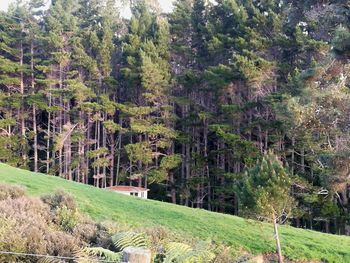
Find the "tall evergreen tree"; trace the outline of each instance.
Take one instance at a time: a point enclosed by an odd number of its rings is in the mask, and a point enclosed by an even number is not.
[[[273,150],[284,163],[286,171],[293,176],[293,197],[298,201],[297,212],[290,221],[293,225],[334,233],[347,233],[350,204],[349,200],[348,157],[349,153],[348,104],[349,12],[346,1],[310,1],[176,0],[171,14],[163,14],[157,0],[122,1],[126,5],[131,5],[132,18],[122,18],[114,0],[55,0],[46,8],[42,0],[18,1],[10,6],[9,11],[0,14],[0,160],[16,166],[63,177],[67,179],[102,187],[118,184],[132,184],[151,188],[153,198],[189,206],[242,215],[240,203],[239,178],[256,170],[255,165],[267,151]]]
[[[274,233],[276,241],[276,249],[278,254],[279,262],[282,263],[283,261],[282,253],[278,228],[278,224],[282,223],[290,216],[294,201],[291,195],[291,182],[290,178],[284,169],[281,163],[275,155],[270,152],[264,156],[262,160],[253,168],[248,171],[245,176],[242,183],[241,189],[238,190],[242,207],[247,214],[272,222],[274,226]]]

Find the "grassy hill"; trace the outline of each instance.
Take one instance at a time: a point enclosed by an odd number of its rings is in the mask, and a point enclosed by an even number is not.
[[[26,187],[29,194],[36,196],[53,192],[56,189],[63,189],[75,196],[81,210],[97,220],[110,220],[136,227],[161,225],[174,232],[181,233],[205,240],[210,238],[216,241],[223,242],[234,247],[239,251],[243,249],[256,254],[273,252],[275,247],[271,226],[237,217],[184,207],[151,200],[142,200],[137,198],[121,195],[78,183],[70,182],[60,178],[30,172],[14,168],[0,163],[0,183],[20,184]],[[291,259],[306,260],[314,260],[332,262],[350,262],[350,237],[338,236],[284,226],[281,229],[281,240],[284,254]]]

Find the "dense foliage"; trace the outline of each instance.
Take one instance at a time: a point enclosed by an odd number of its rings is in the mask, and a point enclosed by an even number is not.
[[[15,253],[19,253],[79,258],[77,254],[85,247],[103,245],[109,247],[112,243],[107,228],[83,217],[78,211],[72,197],[62,192],[58,192],[52,195],[43,197],[41,201],[39,198],[28,198],[22,188],[12,186],[0,185],[1,196],[0,201],[0,210],[1,214],[0,219],[1,224],[0,231],[1,251],[5,251]],[[1,253],[0,258],[1,262],[44,262],[45,258],[13,254],[9,254]],[[52,262],[59,262],[59,259],[52,258]]]
[[[60,263],[64,262],[97,263],[102,261],[115,262],[122,262],[122,251],[127,247],[144,248],[151,251],[153,262],[180,262],[217,263],[229,260],[229,253],[223,253],[223,246],[218,246],[210,241],[187,240],[171,233],[167,229],[160,227],[153,227],[131,230],[116,223],[107,221],[101,223],[97,223],[87,218],[78,211],[74,197],[60,190],[53,194],[41,196],[41,199],[27,197],[26,193],[23,188],[16,186],[0,185],[0,245],[1,253],[0,258],[1,262],[21,262]]]
[[[71,180],[101,187],[131,183],[152,189],[151,194],[153,198],[188,206],[235,214],[244,213],[239,199],[243,192],[239,186],[247,175],[245,171],[254,167],[267,151],[273,150],[285,167],[294,203],[290,222],[296,226],[343,234],[348,234],[349,208],[349,126],[350,100],[348,87],[350,39],[349,24],[349,2],[345,0],[338,1],[316,0],[312,1],[180,0],[175,1],[172,14],[162,14],[155,1],[138,0],[131,3],[131,19],[122,18],[114,0],[55,0],[46,10],[42,0],[19,1],[0,15],[0,161],[16,166],[59,176]]]

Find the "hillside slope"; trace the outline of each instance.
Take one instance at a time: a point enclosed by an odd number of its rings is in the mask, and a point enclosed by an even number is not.
[[[149,226],[160,225],[178,233],[184,233],[200,239],[211,239],[231,245],[239,250],[243,249],[255,253],[266,253],[274,251],[274,242],[272,234],[272,229],[269,225],[243,219],[238,217],[210,212],[204,210],[194,209],[151,200],[143,200],[106,191],[89,186],[67,181],[63,179],[13,168],[0,163],[0,183],[20,184],[26,187],[29,193],[36,196],[52,192],[56,189],[63,189],[75,196],[81,210],[95,219],[102,220],[111,220],[132,226]],[[308,260],[324,260],[330,262],[350,262],[350,237],[338,236],[284,226],[281,230],[281,237],[284,254],[291,259]]]

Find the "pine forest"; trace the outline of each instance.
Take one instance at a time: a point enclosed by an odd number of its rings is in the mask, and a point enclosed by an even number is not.
[[[252,218],[340,235],[350,235],[350,12],[350,0],[175,0],[171,12],[164,12],[157,0],[52,0],[49,5],[43,0],[18,1],[11,4],[7,12],[0,11],[0,162],[16,167],[102,188],[119,185],[136,186],[150,189],[149,198],[189,207]],[[124,14],[125,8],[131,8],[130,17]]]

